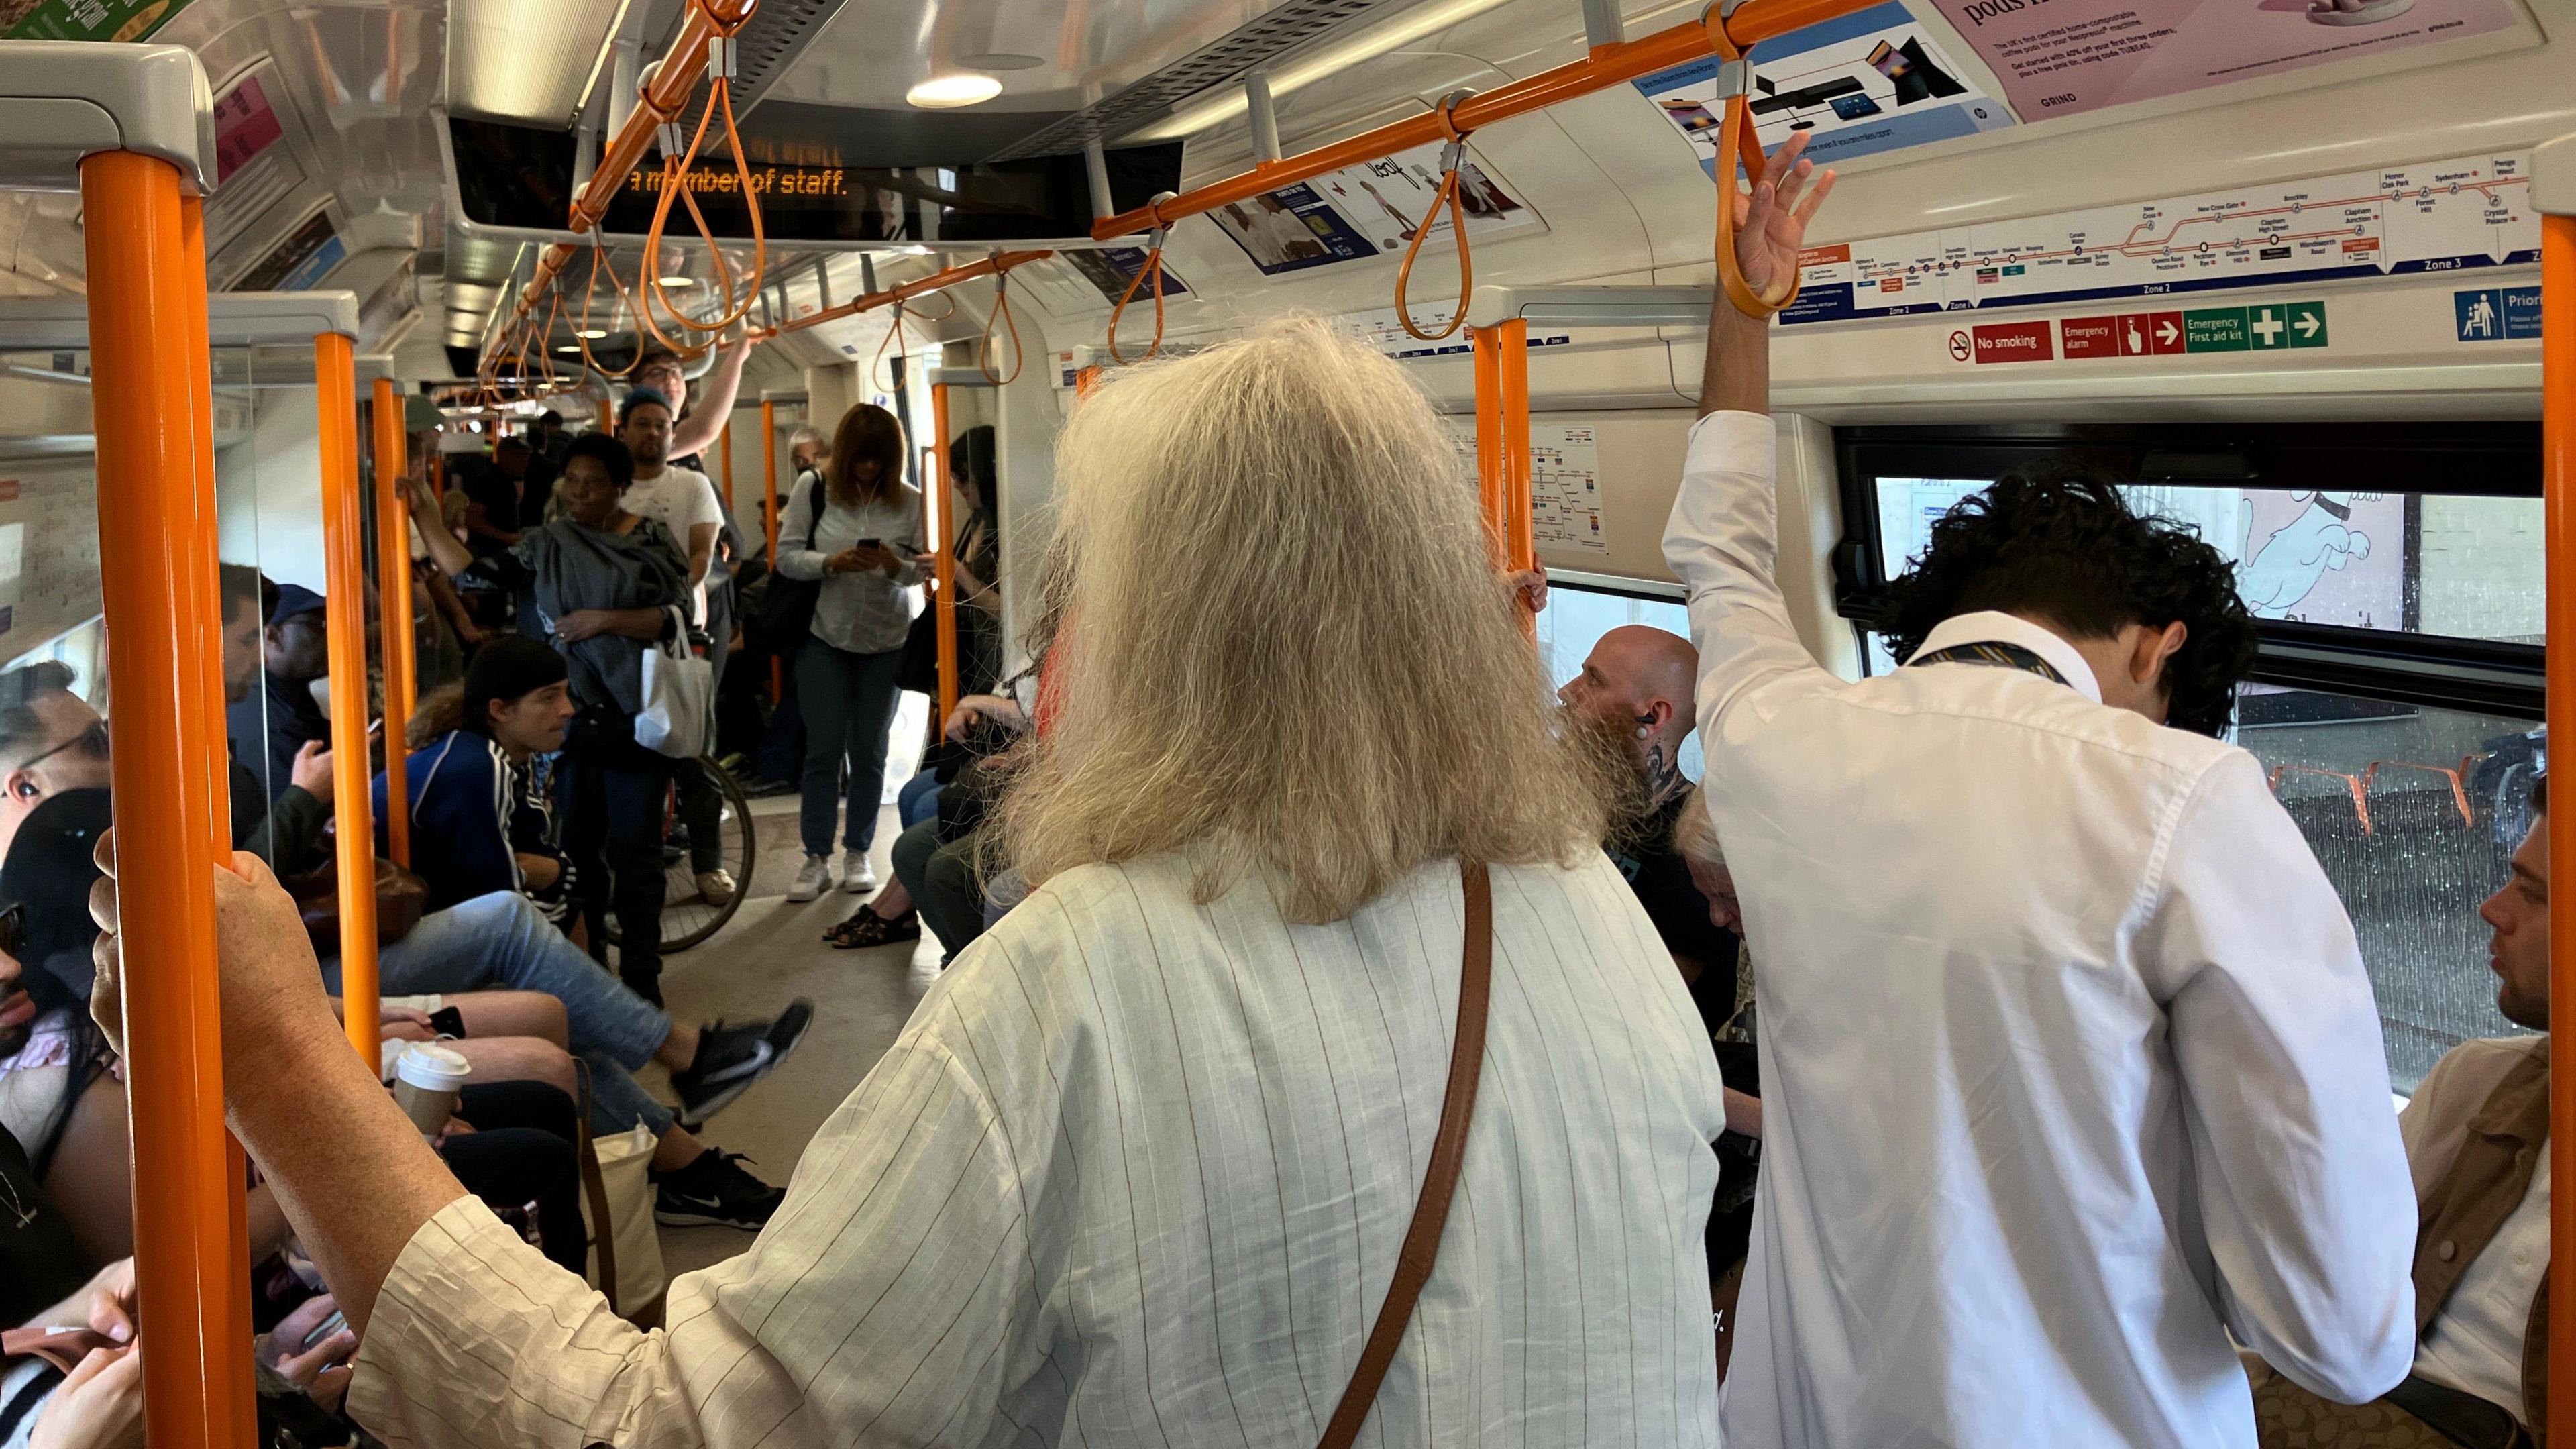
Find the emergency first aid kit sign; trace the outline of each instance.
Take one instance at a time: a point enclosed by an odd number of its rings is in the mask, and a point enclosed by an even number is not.
[[[2331,335],[2325,302],[2306,300],[2208,308],[2183,308],[1963,326],[1950,330],[1945,343],[1952,362],[1970,365],[2124,359],[2217,352],[2286,351],[2329,347]]]

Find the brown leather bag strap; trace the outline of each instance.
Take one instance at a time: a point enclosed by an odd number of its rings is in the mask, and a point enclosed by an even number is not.
[[[618,1281],[611,1205],[597,1158],[590,1122],[593,1101],[590,1067],[585,1059],[574,1057],[580,1099],[577,1104],[577,1166],[595,1237],[591,1244],[597,1255],[601,1291],[614,1313],[618,1307]]]
[[[1459,1175],[1480,1078],[1490,989],[1492,942],[1490,879],[1485,864],[1460,862],[1465,908],[1464,948],[1453,1050],[1441,1116],[1421,1193],[1402,1245],[1394,1277],[1350,1382],[1320,1441],[1321,1449],[1348,1449],[1364,1424],[1435,1263]]]

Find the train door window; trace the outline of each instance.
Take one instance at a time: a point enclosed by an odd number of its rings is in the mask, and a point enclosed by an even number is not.
[[[2543,558],[2537,427],[2522,424],[1850,428],[1837,437],[1846,533],[1836,556],[1838,605],[1859,633],[1870,673],[1897,666],[1877,626],[1885,616],[1888,583],[1921,556],[1934,521],[2014,468],[2070,451],[2118,484],[2135,507],[2188,523],[2231,560],[2262,645],[2252,680],[2241,688],[2234,740],[2254,754],[2351,914],[2381,1011],[2392,1089],[2408,1093],[2443,1051],[2465,1039],[2517,1030],[2498,1014],[2478,906],[2505,878],[2505,863],[2527,827],[2529,782],[2541,763]]]
[[[1605,580],[1598,584],[1568,584],[1561,575],[1551,579],[1547,605],[1537,617],[1536,638],[1552,688],[1560,688],[1580,673],[1585,660],[1602,636],[1617,627],[1645,624],[1689,639],[1691,633],[1686,608],[1677,593],[1650,592],[1651,583]],[[1701,742],[1695,730],[1681,748],[1678,762],[1684,775],[1695,782],[1702,776]]]

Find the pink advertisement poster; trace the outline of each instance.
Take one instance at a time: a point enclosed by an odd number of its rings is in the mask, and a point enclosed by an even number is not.
[[[2001,81],[2006,101],[2028,122],[2497,31],[2515,23],[2513,0],[1933,0]]]

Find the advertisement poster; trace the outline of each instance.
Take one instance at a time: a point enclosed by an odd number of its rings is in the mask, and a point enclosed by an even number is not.
[[[2026,121],[2076,113],[2504,29],[2515,21],[2511,0],[2141,0],[1933,0],[2004,86],[2005,97]]]
[[[311,289],[346,256],[346,248],[326,211],[316,211],[232,285],[231,291],[292,291]]]
[[[1144,248],[1129,246],[1091,250],[1067,248],[1056,253],[1060,260],[1086,280],[1114,307],[1143,268],[1147,254]],[[1191,290],[1171,267],[1168,260],[1158,270],[1155,284],[1137,286],[1133,300],[1150,303],[1156,290],[1168,301],[1189,296]]]
[[[2008,126],[2015,120],[2007,108],[1975,87],[1901,3],[1889,2],[1791,33],[1756,49],[1750,114],[1764,150],[1773,150],[1801,131],[1810,136],[1808,155],[1820,165]],[[1633,84],[1696,149],[1703,169],[1715,177],[1724,102],[1717,95],[1718,60],[1709,58],[1640,79]]]
[[[216,101],[213,108],[216,131],[218,185],[283,136],[282,125],[257,79],[247,79]]]
[[[1404,252],[1439,188],[1441,144],[1433,143],[1221,207],[1206,213],[1266,276]],[[1472,243],[1543,228],[1543,221],[1470,150],[1460,166],[1459,195]],[[1423,244],[1426,252],[1445,242],[1451,225],[1444,205]]]
[[[0,35],[10,39],[28,39],[131,42],[146,39],[190,0],[0,0]]]

